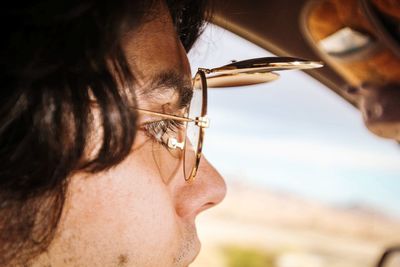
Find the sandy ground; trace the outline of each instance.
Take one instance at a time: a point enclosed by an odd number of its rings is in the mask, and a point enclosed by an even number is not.
[[[201,215],[197,222],[199,235],[203,245],[202,250],[198,258],[190,267],[229,267],[221,248],[233,245],[237,247],[255,249],[274,255],[275,267],[363,267],[374,266],[377,258],[385,247],[394,244],[400,244],[400,221],[396,219],[362,207],[354,208],[340,208],[327,206],[286,194],[271,192],[266,189],[246,186],[238,183],[230,183],[228,194],[225,200],[220,206]]]

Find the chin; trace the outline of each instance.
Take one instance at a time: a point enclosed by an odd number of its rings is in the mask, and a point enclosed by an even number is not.
[[[185,258],[183,266],[187,267],[188,266],[195,261],[195,260],[199,254],[201,249],[201,243],[198,238],[197,235],[196,237],[193,241],[190,247],[190,251],[187,251],[186,260]]]
[[[200,252],[201,248],[201,244],[197,235],[196,235],[191,238],[191,240],[184,245],[180,252],[180,254],[174,261],[175,264],[172,266],[177,267],[185,267],[189,266],[192,262],[194,262]]]
[[[197,257],[199,254],[201,250],[201,243],[198,237],[196,235],[196,238],[194,242],[195,243],[193,249],[193,254],[192,258],[189,263],[189,264],[193,262]]]

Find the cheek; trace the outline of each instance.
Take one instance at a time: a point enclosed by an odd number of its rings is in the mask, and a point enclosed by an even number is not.
[[[167,187],[161,180],[154,168],[151,158],[147,157],[145,146],[140,149],[141,153],[134,153],[116,167],[105,173],[89,177],[74,177],[69,188],[69,198],[66,204],[66,212],[63,226],[64,236],[73,233],[79,240],[75,240],[73,246],[79,251],[83,249],[86,255],[99,257],[99,251],[101,251],[102,263],[110,261],[119,255],[126,255],[138,262],[144,262],[149,261],[153,258],[162,259],[171,259],[178,245],[180,238],[179,228],[172,198]],[[80,243],[81,248],[77,249]]]

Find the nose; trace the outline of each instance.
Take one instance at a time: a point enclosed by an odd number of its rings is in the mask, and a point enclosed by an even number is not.
[[[208,160],[204,157],[200,163],[198,173],[198,181],[199,185],[204,191],[204,200],[207,200],[210,206],[210,207],[214,206],[218,204],[225,198],[227,190],[226,184],[223,178],[217,170],[210,164]]]
[[[195,217],[201,212],[217,205],[224,199],[227,190],[225,181],[216,169],[209,163],[205,157],[202,157],[196,177],[194,181],[190,183],[186,183],[181,189],[181,191],[178,195],[177,210],[178,215],[182,217],[192,216]]]

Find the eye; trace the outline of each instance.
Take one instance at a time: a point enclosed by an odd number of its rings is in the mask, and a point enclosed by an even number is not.
[[[179,140],[181,136],[184,129],[184,122],[170,119],[164,119],[166,120],[153,121],[144,123],[142,126],[148,136],[149,136],[159,143],[168,148],[168,141],[170,137],[175,138]]]

